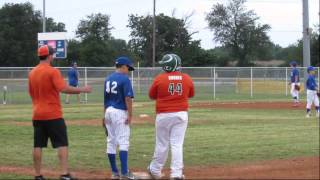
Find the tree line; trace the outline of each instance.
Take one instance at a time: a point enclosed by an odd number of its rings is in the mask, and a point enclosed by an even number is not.
[[[160,60],[163,54],[173,52],[179,55],[183,61],[183,66],[229,66],[231,61],[235,61],[237,66],[253,66],[254,60],[261,60],[265,61],[277,59],[284,60],[283,66],[287,66],[289,61],[295,60],[302,64],[302,39],[286,47],[282,47],[272,42],[267,34],[271,27],[267,24],[260,24],[258,16],[252,11],[245,8],[245,0],[230,0],[227,5],[217,3],[213,5],[211,11],[207,14],[206,19],[208,25],[214,36],[213,40],[222,45],[208,50],[201,48],[200,44],[201,40],[193,40],[192,35],[198,32],[190,32],[189,27],[191,15],[180,18],[159,13],[156,17],[156,61]],[[81,20],[78,25],[75,38],[68,40],[67,60],[59,60],[58,66],[69,66],[73,61],[77,61],[80,66],[113,66],[114,60],[117,56],[126,55],[130,57],[136,62],[140,62],[141,66],[152,66],[152,43],[153,17],[149,15],[142,16],[137,14],[129,14],[129,18],[127,27],[131,29],[129,42],[113,37],[111,31],[113,28],[110,22],[111,15],[98,13],[88,15]],[[42,31],[42,19],[41,12],[34,9],[33,5],[29,2],[17,4],[9,3],[0,8],[0,66],[4,67],[9,66],[20,66],[24,67],[37,65],[38,61],[36,52],[37,48],[37,33]],[[315,31],[311,36],[311,60],[313,65],[319,65],[319,31]],[[65,32],[66,28],[64,22],[57,22],[52,18],[48,17],[46,21],[47,32]]]

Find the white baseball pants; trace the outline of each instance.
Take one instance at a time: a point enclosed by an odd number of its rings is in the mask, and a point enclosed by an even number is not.
[[[300,83],[291,83],[291,90],[290,90],[292,97],[297,97],[296,103],[297,102],[299,102],[299,90],[298,92],[295,88],[295,85],[299,85],[300,87]]]
[[[161,171],[166,161],[168,156],[169,146],[171,147],[171,151],[172,155],[171,160],[171,177],[182,177],[183,173],[183,146],[185,134],[187,128],[188,122],[188,112],[184,111],[179,112],[171,113],[163,113],[157,114],[156,121],[156,142],[154,154],[153,159],[149,167],[151,172],[151,173],[159,177],[161,176]]]
[[[125,123],[128,117],[127,112],[128,111],[117,109],[112,107],[108,107],[106,110],[105,115],[105,125],[108,131],[107,144],[106,154],[116,154],[117,147],[119,144],[119,150],[122,151],[128,151],[129,147],[130,130],[130,126],[126,124]]]
[[[307,109],[311,109],[312,104],[314,103],[315,106],[319,107],[319,99],[317,95],[317,91],[313,90],[307,90],[307,103],[306,107]]]

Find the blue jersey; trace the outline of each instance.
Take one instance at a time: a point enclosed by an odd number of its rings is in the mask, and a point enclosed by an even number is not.
[[[129,97],[133,98],[134,96],[131,83],[127,75],[122,73],[116,72],[115,72],[106,78],[104,85],[104,107],[107,108],[111,106],[117,109],[126,110],[127,110],[127,107],[125,101],[125,97]]]
[[[308,90],[316,90],[317,86],[316,79],[315,81],[315,76],[313,75],[309,75],[306,83],[306,86]]]
[[[68,72],[68,77],[69,85],[74,86],[78,86],[78,72],[76,68],[70,68]]]
[[[291,83],[298,83],[299,81],[299,72],[297,68],[293,68],[291,72],[291,77],[290,75],[291,79]],[[297,76],[297,82],[295,78],[295,77]]]

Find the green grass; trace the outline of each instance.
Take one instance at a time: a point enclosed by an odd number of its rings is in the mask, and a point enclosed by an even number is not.
[[[0,179],[6,180],[10,180],[25,179],[31,179],[34,177],[32,176],[21,175],[13,174],[7,174],[1,173],[0,175]]]
[[[198,101],[234,101],[263,101],[286,100],[290,99],[290,91],[286,97],[285,92],[279,94],[269,94],[265,92],[260,92],[254,91],[253,98],[248,90],[248,92],[236,93],[236,85],[217,85],[216,90],[215,98],[214,100],[213,86],[209,84],[203,85],[196,85],[195,88],[196,96],[193,98]],[[7,95],[8,103],[11,104],[31,104],[31,99],[27,92],[27,85],[12,84]],[[103,103],[103,81],[96,83],[89,83],[93,89],[92,93],[86,95],[89,103]],[[138,87],[134,87],[135,95],[135,102],[144,102],[149,101],[148,94],[149,84],[145,84],[139,92]],[[76,102],[76,97],[72,95],[71,100],[72,102]],[[80,98],[84,101],[86,96],[83,93]],[[305,100],[305,93],[301,93],[301,98]],[[62,101],[64,101],[66,95],[62,94],[61,97]],[[2,93],[0,89],[0,95],[2,99]]]
[[[219,109],[194,108],[190,109],[189,126],[186,134],[184,150],[185,166],[211,165],[222,165],[257,161],[305,156],[319,156],[319,122],[316,118],[304,119],[304,110],[287,110],[283,109],[275,110],[237,109]],[[32,166],[32,162],[31,151],[33,143],[33,130],[32,126],[16,126],[13,122],[31,122],[31,105],[10,105],[6,106],[0,106],[0,130],[1,134],[0,139],[1,144],[0,153],[0,165]],[[89,126],[69,125],[68,129],[70,144],[70,165],[72,169],[105,169],[108,165],[105,155],[105,138],[103,130],[100,126]],[[154,148],[154,125],[146,124],[132,125],[131,144],[129,154],[129,161],[130,167],[141,168],[145,168],[151,160]],[[64,116],[66,120],[76,120],[101,119],[102,115],[102,109],[100,104],[87,104],[85,105],[64,105]],[[49,167],[58,168],[57,165],[56,151],[50,148],[44,150],[44,166]],[[136,103],[144,106],[137,106],[134,111],[135,116],[142,114],[148,114],[154,117],[154,102]],[[12,176],[8,174],[8,179]]]

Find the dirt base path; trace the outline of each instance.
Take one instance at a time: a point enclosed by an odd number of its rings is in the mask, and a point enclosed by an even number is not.
[[[275,160],[249,164],[225,166],[210,167],[206,166],[202,167],[186,167],[184,171],[187,178],[190,179],[319,179],[319,157],[304,157],[302,158],[297,158],[285,160]],[[75,176],[82,179],[105,179],[111,176],[109,172],[106,168],[106,170],[74,170],[72,171]],[[33,176],[33,168],[29,167],[0,166],[0,173],[6,173],[13,174],[26,175]],[[59,172],[56,170],[44,169],[43,174],[47,177],[56,178],[59,176]],[[166,169],[165,172],[167,179],[170,170]],[[139,169],[133,169],[133,172],[142,171],[146,171]]]
[[[191,104],[190,108],[221,108],[240,109],[294,109],[292,110],[297,109],[302,110],[300,109],[305,109],[306,105],[305,103],[301,103],[297,106],[292,106],[294,105],[290,102],[227,102],[225,103],[195,103]]]

